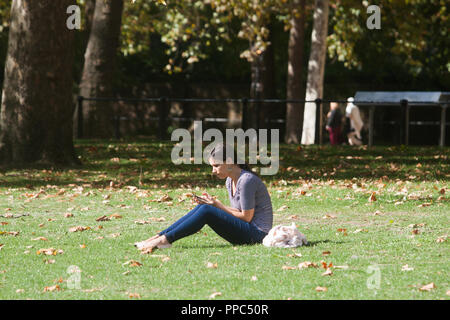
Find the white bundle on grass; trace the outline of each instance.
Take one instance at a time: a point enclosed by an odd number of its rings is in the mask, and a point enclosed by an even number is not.
[[[267,247],[277,247],[286,248],[302,246],[307,244],[307,240],[305,236],[298,230],[293,222],[291,226],[286,226],[278,225],[274,227],[270,230],[268,234],[263,240],[263,245]]]

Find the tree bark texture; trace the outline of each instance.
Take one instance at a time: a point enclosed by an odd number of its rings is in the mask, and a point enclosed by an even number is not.
[[[0,113],[0,162],[7,164],[13,164],[39,162],[57,164],[72,164],[77,162],[72,139],[72,118],[74,107],[72,96],[73,74],[73,59],[74,31],[69,30],[66,25],[67,15],[66,8],[74,3],[70,0],[43,0],[35,1],[13,0],[11,10],[11,20],[7,55]]]
[[[295,3],[299,9],[299,17],[293,16],[290,21],[291,27],[289,36],[288,51],[287,89],[286,96],[288,100],[301,100],[304,96],[304,91],[302,91],[303,75],[304,38],[305,28],[305,0],[299,0]],[[285,142],[296,144],[300,143],[301,130],[303,123],[304,104],[298,103],[287,103],[286,108],[286,127]]]
[[[95,97],[110,98],[114,96],[114,83],[116,68],[116,57],[119,44],[119,40],[123,8],[123,0],[110,0],[106,1],[96,1],[94,15],[85,56],[85,61],[80,88],[80,95],[84,97]],[[83,101],[83,135],[87,138],[110,138],[113,134],[113,124],[112,120],[114,113],[113,107],[115,103],[108,101]]]
[[[313,28],[311,38],[311,50],[308,65],[308,73],[305,100],[313,100],[323,97],[323,86],[326,52],[326,41],[328,25],[329,0],[316,0],[315,4]],[[301,143],[307,145],[315,143],[316,115],[316,104],[313,102],[305,103],[303,127]]]

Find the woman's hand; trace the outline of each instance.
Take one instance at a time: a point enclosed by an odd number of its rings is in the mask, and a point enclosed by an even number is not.
[[[214,206],[218,208],[219,208],[224,205],[218,200],[207,193],[202,193],[203,197],[197,197],[199,196],[194,197],[195,201],[200,204],[206,204]]]

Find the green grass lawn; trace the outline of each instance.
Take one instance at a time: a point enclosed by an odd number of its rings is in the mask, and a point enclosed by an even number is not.
[[[134,248],[133,243],[145,239],[168,226],[194,206],[184,193],[206,191],[228,204],[224,182],[212,176],[208,165],[173,165],[170,160],[172,144],[147,141],[129,142],[76,141],[77,151],[83,163],[83,167],[43,169],[37,166],[24,168],[1,168],[0,173],[0,299],[336,299],[450,299],[449,264],[450,165],[448,148],[390,147],[298,147],[284,145],[280,147],[281,167],[277,176],[262,176],[272,197],[274,212],[274,225],[295,223],[308,240],[310,245],[293,249],[267,248],[262,245],[234,246],[217,236],[208,226],[193,236],[179,240],[170,249],[158,250],[149,255],[144,255]],[[298,268],[302,262],[311,262],[319,267]],[[323,262],[330,266],[331,275],[324,275]],[[46,255],[42,249],[54,248],[55,255]],[[76,226],[86,227],[84,231],[70,232]],[[109,221],[95,221],[102,216],[111,217]],[[435,287],[427,291],[423,287],[432,283]],[[324,292],[316,291],[317,286],[327,288]]]

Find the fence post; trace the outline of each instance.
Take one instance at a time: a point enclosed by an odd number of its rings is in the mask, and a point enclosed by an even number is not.
[[[408,100],[404,99],[403,98],[400,102],[400,104],[404,113],[405,113],[405,122],[404,126],[405,134],[405,145],[408,145],[409,143],[409,132],[410,114],[410,107],[408,104]]]
[[[82,96],[78,96],[77,99],[78,108],[77,109],[77,138],[79,139],[83,138],[83,103],[84,97]]]
[[[315,144],[320,143],[318,144],[322,144],[322,110],[323,106],[322,103],[322,99],[318,98],[316,100],[315,98],[316,110],[316,121],[315,140]]]
[[[167,131],[167,118],[166,120],[167,114],[168,98],[166,97],[161,97],[159,106],[158,111],[159,119],[158,136],[160,140],[164,140],[166,139]]]

